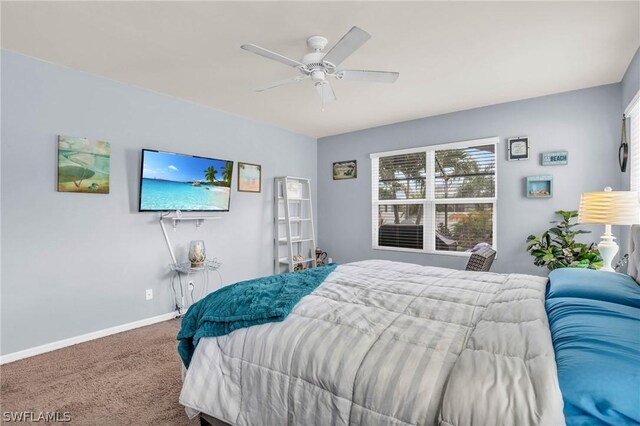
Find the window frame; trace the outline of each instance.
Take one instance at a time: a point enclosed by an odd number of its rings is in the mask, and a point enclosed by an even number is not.
[[[371,162],[371,182],[372,186],[371,201],[372,220],[371,224],[372,234],[372,249],[378,250],[430,254],[437,254],[467,257],[473,253],[465,251],[460,252],[456,251],[439,250],[435,249],[435,235],[436,227],[435,206],[439,204],[492,204],[492,248],[498,252],[497,212],[498,194],[498,145],[500,141],[499,137],[488,137],[484,138],[469,140],[397,150],[373,153],[369,155]],[[471,148],[485,145],[495,145],[495,162],[494,197],[462,198],[435,198],[435,151]],[[379,187],[378,174],[379,168],[376,163],[382,157],[426,152],[426,187],[424,199],[405,199],[379,200]],[[380,205],[395,205],[422,204],[423,242],[423,249],[383,246],[379,245],[378,221]],[[430,228],[427,233],[427,223]]]
[[[625,115],[629,121],[627,126],[629,150],[628,164],[629,178],[629,190],[639,192],[640,190],[640,129],[638,129],[635,135],[639,137],[634,138],[634,133],[633,131],[635,126],[640,126],[640,91],[638,91],[627,106],[624,112]]]

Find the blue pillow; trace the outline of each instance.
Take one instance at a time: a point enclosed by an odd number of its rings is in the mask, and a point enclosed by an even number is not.
[[[625,274],[576,268],[561,268],[551,272],[549,276],[550,280],[547,295],[547,299],[571,297],[603,301],[624,305],[640,309],[640,287],[633,278]]]
[[[555,352],[560,387],[563,395],[565,420],[568,426],[605,425],[623,425],[640,424],[640,309],[598,300],[569,297],[556,297],[546,301],[546,305]]]

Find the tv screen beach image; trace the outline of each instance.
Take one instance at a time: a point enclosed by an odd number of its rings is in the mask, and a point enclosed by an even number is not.
[[[142,176],[140,198],[140,211],[168,211],[172,210],[195,211],[227,211],[229,208],[233,162],[229,161],[147,150],[143,150]]]
[[[91,140],[85,138],[64,136],[60,135],[58,139],[58,192],[96,193],[101,194],[109,194],[110,172],[110,142]]]

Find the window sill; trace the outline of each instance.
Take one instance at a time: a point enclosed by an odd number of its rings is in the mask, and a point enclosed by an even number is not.
[[[433,251],[421,249],[400,248],[394,247],[376,246],[372,246],[372,249],[377,250],[387,251],[402,252],[423,254],[438,255],[442,255],[462,257],[468,257],[473,253],[469,252],[445,251]]]

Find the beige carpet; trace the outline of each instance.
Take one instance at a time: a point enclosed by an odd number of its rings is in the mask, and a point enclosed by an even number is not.
[[[177,342],[175,338],[181,323],[176,319],[103,338],[0,366],[0,401],[1,411],[69,412],[72,420],[69,424],[88,425],[198,425],[198,420],[189,421],[178,399],[181,387],[181,362],[176,350]]]

